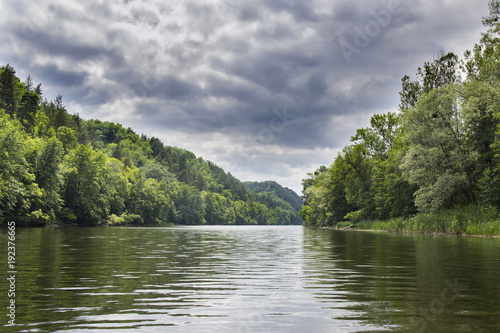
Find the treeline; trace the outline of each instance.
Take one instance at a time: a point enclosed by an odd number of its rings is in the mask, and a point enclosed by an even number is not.
[[[243,182],[247,187],[258,195],[260,201],[264,203],[269,207],[275,209],[280,209],[290,215],[290,219],[295,222],[292,224],[302,224],[302,220],[299,215],[303,202],[299,195],[298,195],[291,189],[282,187],[281,185],[273,181],[265,181],[263,182]]]
[[[482,21],[489,29],[471,51],[467,51],[462,61],[453,53],[443,54],[433,61],[425,63],[417,72],[415,81],[408,76],[403,76],[399,112],[373,115],[369,127],[358,129],[351,139],[351,144],[344,147],[330,167],[321,167],[303,181],[304,206],[300,214],[308,225],[323,226],[334,226],[341,221],[382,220],[399,217],[407,217],[420,212],[432,212],[473,205],[495,210],[500,206],[500,49],[499,1],[490,1],[490,15]]]
[[[148,138],[118,124],[96,120],[84,120],[78,115],[68,114],[60,95],[53,101],[44,100],[40,84],[35,87],[30,76],[23,82],[17,77],[12,66],[6,65],[0,68],[0,225],[14,220],[20,225],[72,224],[83,225],[119,225],[123,224],[142,225],[183,224],[187,225],[206,224],[302,224],[294,209],[287,206],[268,205],[268,200],[256,194],[234,177],[213,163],[206,161],[183,149],[166,146],[156,137]]]

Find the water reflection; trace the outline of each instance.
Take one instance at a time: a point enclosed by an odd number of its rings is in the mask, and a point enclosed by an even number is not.
[[[345,309],[356,311],[357,315],[344,317],[402,332],[489,332],[498,331],[500,327],[500,289],[497,282],[500,269],[500,244],[498,239],[444,237],[357,232],[345,232],[305,229],[305,243],[309,251],[308,269],[315,286],[330,285],[321,292],[315,292],[316,297],[333,302],[341,300],[346,304]]]
[[[499,317],[500,311],[498,277],[500,270],[500,241],[495,239],[426,237],[307,229],[296,226],[205,227],[146,228],[80,228],[20,229],[17,238],[18,264],[19,270],[16,295],[18,331],[29,332],[127,332],[134,330],[149,332],[342,332],[400,331],[417,332],[496,331],[500,328]],[[0,269],[5,272],[6,259],[1,258]],[[4,247],[5,235],[2,230],[0,245]],[[7,300],[1,298],[0,305],[5,309]],[[2,278],[0,286],[5,291],[6,284]]]

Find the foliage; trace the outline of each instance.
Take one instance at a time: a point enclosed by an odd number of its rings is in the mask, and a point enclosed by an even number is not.
[[[462,113],[463,109],[458,102],[458,87],[454,85],[448,85],[439,90],[432,90],[420,97],[416,107],[404,114],[406,132],[404,139],[409,147],[401,166],[405,179],[419,188],[415,193],[415,204],[422,211],[429,211],[452,207],[456,205],[471,204],[475,202],[475,193],[474,189],[476,182],[473,175],[479,154],[469,143],[466,136],[467,126]]]
[[[9,115],[4,112],[4,110],[0,110],[0,218],[4,221],[14,219],[20,223],[24,223],[39,222],[37,218],[44,214],[42,211],[36,209],[38,202],[42,196],[42,192],[35,180],[35,175],[32,168],[26,158],[29,152],[31,140],[28,135],[24,132],[21,124],[15,120],[11,120]]]
[[[481,232],[494,233],[498,225],[490,221],[498,220],[498,215],[493,214],[484,221],[474,224],[486,212],[496,211],[500,205],[500,41],[499,0],[490,2],[490,15],[483,20],[489,29],[471,51],[467,51],[462,61],[452,53],[442,53],[437,59],[418,68],[415,82],[406,74],[402,80],[400,112],[372,116],[369,128],[358,129],[351,139],[352,143],[343,149],[330,167],[322,167],[303,181],[303,197],[305,201],[301,214],[307,225],[322,226],[343,226],[353,223],[357,225],[400,230],[423,230],[437,232],[477,233]],[[368,222],[373,220],[386,221],[374,223]],[[459,74],[461,68],[464,75]]]
[[[469,235],[500,235],[500,215],[497,209],[493,207],[487,207],[475,205],[469,206],[462,206],[444,210],[418,214],[414,216],[407,218],[398,217],[382,221],[378,220],[367,220],[356,224],[356,228],[370,230],[389,230],[401,232],[436,233],[447,233]]]
[[[275,188],[283,198],[270,193],[257,194],[233,176],[211,162],[206,161],[183,149],[164,145],[159,139],[136,134],[133,130],[114,123],[97,120],[84,120],[67,112],[60,95],[53,102],[42,98],[41,84],[35,87],[30,76],[23,84],[16,76],[14,68],[7,65],[0,68],[0,225],[12,220],[22,225],[72,224],[85,225],[109,225],[230,224],[301,224],[296,200],[293,207],[289,200],[291,195],[276,184]]]
[[[276,210],[282,210],[284,214],[288,215],[291,224],[302,224],[303,222],[299,215],[299,211],[301,210],[303,202],[301,198],[292,190],[288,188],[285,188],[273,181],[267,181],[263,182],[245,182],[244,184],[251,190],[256,193],[260,202]],[[290,224],[288,223],[282,222],[279,224]]]

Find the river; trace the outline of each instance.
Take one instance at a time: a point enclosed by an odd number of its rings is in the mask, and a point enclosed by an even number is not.
[[[7,260],[7,230],[0,231],[1,261],[1,308],[7,309],[10,299],[15,299],[15,328],[7,327],[8,316],[2,316],[0,327],[1,332],[217,332],[295,332],[299,333],[334,332],[500,332],[500,239],[322,230],[293,226],[196,226],[159,228],[38,228],[16,230],[16,262],[15,297],[6,297],[9,286]]]

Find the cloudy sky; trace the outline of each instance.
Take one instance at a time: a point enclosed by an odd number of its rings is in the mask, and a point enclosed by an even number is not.
[[[83,117],[118,122],[140,133],[160,138],[165,144],[185,148],[206,159],[214,162],[242,180],[275,180],[300,193],[302,178],[321,165],[329,165],[357,128],[367,126],[372,114],[397,110],[401,77],[406,74],[413,75],[422,63],[433,59],[444,49],[461,55],[478,41],[483,30],[480,19],[488,13],[487,0],[308,0],[69,0],[3,0],[0,5],[0,64],[11,63],[23,80],[29,73],[37,84],[41,82],[45,97],[52,100],[60,93],[69,112],[78,113]]]

